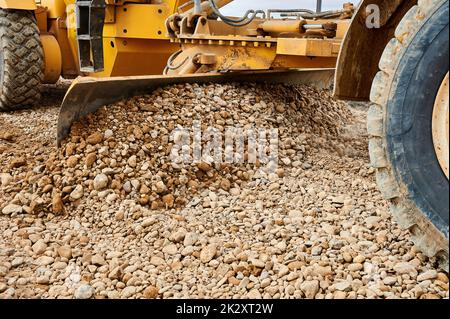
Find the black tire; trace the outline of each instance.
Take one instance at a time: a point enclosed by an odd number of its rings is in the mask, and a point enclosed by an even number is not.
[[[370,152],[372,165],[377,169],[377,182],[385,198],[391,202],[391,211],[402,228],[410,230],[415,244],[427,257],[436,257],[441,267],[448,272],[449,196],[449,182],[440,165],[435,152],[432,135],[432,116],[435,99],[441,84],[449,69],[449,1],[421,1],[407,13],[397,28],[395,35],[386,48],[380,62],[380,70],[374,81],[371,94],[372,105],[369,112],[368,127],[370,138]]]
[[[40,41],[39,31],[33,11],[13,10],[0,9],[0,111],[9,111],[31,106],[35,105],[41,98],[41,86],[44,75],[44,57],[42,45]]]

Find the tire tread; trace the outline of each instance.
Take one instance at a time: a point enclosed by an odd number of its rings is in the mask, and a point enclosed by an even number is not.
[[[396,29],[395,36],[386,47],[379,64],[380,70],[374,80],[371,93],[371,99],[372,105],[368,114],[368,130],[370,137],[370,145],[369,149],[372,165],[377,171],[377,182],[384,198],[390,202],[391,212],[401,228],[409,230],[415,245],[428,257],[436,257],[440,266],[448,272],[448,260],[449,250],[448,241],[445,237],[412,202],[408,197],[405,187],[399,184],[395,177],[393,168],[389,160],[386,147],[387,143],[385,130],[387,113],[387,101],[393,84],[394,74],[402,56],[411,41],[423,24],[426,18],[430,16],[442,1],[419,0],[417,5],[410,9]]]
[[[39,32],[33,11],[13,10],[0,9],[0,48],[3,52],[4,61],[3,70],[3,84],[0,88],[0,111],[9,111],[35,105],[41,98],[41,85],[43,81],[44,73],[44,55]]]

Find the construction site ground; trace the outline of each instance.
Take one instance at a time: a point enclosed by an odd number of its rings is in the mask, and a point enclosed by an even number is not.
[[[407,230],[401,230],[390,216],[388,205],[377,189],[374,171],[369,162],[365,121],[368,105],[350,105],[332,100],[330,91],[302,87],[251,85],[181,85],[159,89],[151,95],[120,102],[75,125],[61,149],[57,149],[55,140],[58,109],[68,84],[45,87],[44,99],[36,109],[0,114],[0,298],[164,298],[429,298],[448,298],[448,276],[437,268],[436,261],[427,258],[414,247]],[[279,168],[272,174],[262,176],[250,164],[228,165],[193,165],[181,168],[170,162],[170,132],[177,126],[190,127],[195,119],[220,129],[231,126],[275,128],[279,130]]]

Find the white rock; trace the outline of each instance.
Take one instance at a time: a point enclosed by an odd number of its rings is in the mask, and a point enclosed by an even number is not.
[[[183,244],[185,246],[194,246],[197,242],[199,238],[199,237],[197,233],[189,232],[191,233],[187,233],[185,236]]]
[[[91,299],[95,292],[95,290],[92,286],[85,284],[77,288],[74,295],[75,299]]]
[[[285,265],[280,265],[279,267],[278,276],[281,277],[282,277],[289,273],[289,268]]]
[[[392,276],[389,276],[385,278],[384,277],[383,282],[384,284],[390,286],[395,285],[397,282],[397,278]]]
[[[262,297],[260,293],[257,289],[255,289],[251,290],[247,295],[247,298],[252,299],[262,299]]]
[[[130,193],[132,190],[132,186],[130,181],[126,181],[123,185],[123,188],[126,193]]]
[[[170,239],[172,242],[179,243],[183,241],[184,240],[187,233],[185,229],[184,228],[180,228],[171,234]]]
[[[105,260],[102,256],[97,254],[97,255],[92,256],[91,263],[93,265],[101,266],[106,265],[106,261]]]
[[[129,286],[131,287],[127,287],[122,290],[121,295],[122,298],[129,298],[136,294],[136,292],[137,288],[133,286]]]
[[[130,167],[135,168],[137,165],[137,157],[134,155],[132,156],[128,159],[127,163]]]
[[[216,256],[217,252],[217,245],[215,244],[210,244],[203,248],[200,254],[200,261],[203,263],[208,263]]]
[[[193,254],[194,252],[194,248],[192,246],[188,246],[186,247],[181,251],[181,255],[184,256],[189,256]]]
[[[311,250],[311,254],[314,256],[318,256],[322,253],[322,249],[323,250],[321,246],[314,246]]]
[[[111,130],[109,129],[105,131],[104,135],[104,139],[106,140],[114,136],[114,132]]]
[[[3,208],[2,213],[5,215],[17,214],[21,214],[23,210],[21,206],[13,204],[9,204]]]
[[[158,181],[153,187],[154,191],[159,194],[161,194],[167,191],[167,188],[163,181]]]
[[[322,228],[325,232],[326,233],[329,235],[335,235],[337,232],[337,230],[335,226],[328,224],[324,224],[322,227]]]
[[[283,241],[279,242],[276,246],[277,250],[278,249],[282,252],[284,252],[286,250],[287,246],[285,241]]]
[[[239,196],[241,194],[241,190],[237,188],[234,188],[230,189],[230,194],[233,196]]]
[[[39,255],[45,252],[47,248],[47,244],[42,240],[38,240],[32,247],[34,253],[38,255]]]
[[[35,260],[35,264],[41,266],[46,266],[52,264],[54,262],[54,258],[47,256],[42,256]]]
[[[260,284],[261,288],[265,288],[269,286],[270,286],[271,282],[272,282],[270,278],[266,278],[262,280]]]
[[[331,276],[333,273],[331,266],[320,266],[316,264],[315,264],[313,268],[313,274],[322,276],[323,277]]]
[[[11,266],[14,268],[21,266],[25,261],[23,257],[17,257],[13,259],[11,263]]]
[[[157,223],[157,220],[155,218],[151,217],[144,219],[141,224],[141,226],[145,228],[153,225]]]
[[[132,181],[131,179],[131,184],[134,189],[137,190],[140,188],[140,184],[141,185],[139,180],[133,179]]]
[[[162,249],[163,253],[171,255],[175,255],[178,251],[178,249],[176,245],[174,244],[170,244],[166,246]]]
[[[101,190],[105,189],[108,185],[109,181],[108,178],[105,174],[100,174],[96,176],[93,183],[94,189],[98,191]]]
[[[84,194],[84,191],[82,185],[77,185],[75,189],[72,191],[70,195],[70,199],[74,201],[78,200],[82,198]]]
[[[316,280],[312,280],[314,281],[307,281],[303,282],[300,286],[300,288],[303,292],[305,295],[307,299],[314,299],[319,290],[319,282]]]
[[[346,291],[347,292],[351,290],[351,284],[347,281],[342,281],[337,283],[336,283],[332,286],[334,286],[336,290],[342,291]]]
[[[10,174],[6,173],[1,173],[0,176],[0,181],[1,186],[5,187],[9,185],[10,185],[13,180],[13,178]]]
[[[248,261],[253,265],[258,268],[265,268],[265,263],[262,261],[258,259],[252,259]]]
[[[289,218],[296,219],[300,218],[300,220],[303,216],[303,213],[301,211],[297,210],[291,210],[289,213]]]
[[[408,262],[399,262],[401,263],[397,263],[394,267],[394,271],[398,274],[400,275],[407,274],[411,276],[415,276],[417,275],[417,271],[414,265],[413,265]]]
[[[376,216],[372,216],[365,219],[365,223],[366,223],[368,227],[373,228],[371,227],[376,227],[380,222],[381,221],[381,217]]]
[[[417,281],[420,282],[428,280],[436,279],[438,276],[438,274],[436,270],[429,270],[417,276]]]
[[[165,264],[165,260],[163,258],[156,256],[152,256],[150,260],[150,264],[155,266],[159,266]]]
[[[112,204],[113,203],[117,200],[118,196],[117,194],[113,193],[111,194],[110,194],[106,197],[106,201],[108,204]]]
[[[74,132],[60,151],[48,153],[40,142],[48,143],[46,124],[47,111],[15,114],[13,119],[25,128],[38,126],[36,130],[22,129],[24,139],[0,144],[0,163],[14,160],[11,147],[20,146],[30,137],[33,142],[26,157],[27,166],[10,169],[7,165],[1,169],[0,220],[0,298],[72,298],[82,284],[90,285],[84,298],[162,298],[167,299],[200,298],[332,298],[448,298],[448,277],[434,268],[434,259],[429,259],[412,247],[411,237],[391,221],[391,215],[375,189],[373,172],[366,163],[364,108],[354,110],[343,103],[333,101],[325,90],[316,91],[299,85],[295,90],[274,86],[224,84],[190,84],[168,87],[112,105],[107,114],[94,115],[83,135],[89,136],[96,131],[91,144]],[[173,143],[169,137],[176,127],[192,127],[194,118],[202,121],[203,125],[217,127],[223,134],[227,127],[279,129],[279,161],[258,167],[243,158],[243,163],[219,164],[209,155],[200,165],[175,163],[169,156]],[[27,212],[38,195],[47,209],[58,192],[63,202],[72,194],[64,215],[55,217],[32,214],[16,217],[1,214],[6,204],[16,204],[21,211]],[[109,180],[100,190],[93,189],[96,174],[105,174]],[[170,206],[170,210],[158,206],[163,202]],[[8,137],[0,128],[1,138]],[[183,142],[180,134],[174,139]],[[192,145],[184,149],[192,152]]]

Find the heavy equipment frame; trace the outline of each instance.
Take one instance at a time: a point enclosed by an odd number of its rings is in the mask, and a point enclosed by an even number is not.
[[[334,68],[342,41],[348,28],[354,9],[353,5],[349,3],[345,4],[343,9],[332,13],[328,12],[316,13],[305,9],[260,11],[262,17],[254,16],[246,21],[238,23],[229,21],[221,14],[218,6],[214,7],[215,1],[205,1],[212,4],[214,17],[208,16],[207,12],[195,14],[185,13],[172,15],[167,22],[168,31],[172,42],[180,44],[181,48],[168,62],[165,73],[171,75],[218,72],[227,72],[253,70],[276,70],[298,68]],[[275,13],[302,13],[309,18],[305,18],[299,15],[294,19],[282,19],[272,18]],[[222,20],[217,20],[215,16],[220,16]]]
[[[38,0],[36,4],[35,14],[41,35],[52,35],[58,43],[62,58],[62,70],[61,75],[65,77],[82,76],[105,77],[135,75],[161,74],[168,57],[177,49],[176,45],[168,43],[165,30],[165,20],[189,0],[95,0],[91,1],[69,0]],[[46,48],[46,43],[43,43],[44,51],[51,54],[51,50]],[[93,59],[102,59],[103,63],[94,63]],[[87,41],[89,52],[83,49]],[[49,58],[45,66],[53,61]],[[100,39],[96,44],[95,38]]]
[[[95,92],[96,81],[92,78],[150,75],[161,75],[165,68],[170,75],[231,71],[276,70],[294,68],[334,68],[342,39],[348,26],[353,9],[350,5],[342,12],[334,15],[334,20],[315,21],[310,23],[303,19],[286,21],[272,18],[263,19],[254,15],[251,22],[235,28],[217,20],[217,10],[233,0],[215,0],[213,8],[208,1],[164,0],[3,0],[0,7],[4,22],[0,29],[5,38],[5,51],[8,56],[0,68],[1,74],[7,74],[0,86],[0,110],[12,110],[27,105],[35,104],[40,98],[40,84],[55,84],[61,76],[69,79],[82,76],[69,90],[66,101],[72,101],[68,107],[63,107],[63,115],[73,111],[73,121],[86,114],[78,109],[84,107],[90,112],[95,110],[96,105],[84,106],[86,98],[75,103],[75,99],[89,95],[78,82],[86,81],[90,83],[90,91]],[[7,34],[13,24],[23,27],[22,32],[32,29],[33,47],[24,53],[23,48],[28,40],[22,37],[22,44],[12,40],[13,34]],[[194,63],[190,60],[180,69],[172,68],[173,63],[190,55],[199,60]],[[120,83],[116,79],[110,83],[121,86],[132,79],[123,79]],[[179,21],[183,23],[181,35],[176,35]],[[221,66],[211,64],[211,59],[218,59]],[[19,50],[25,57],[17,64]],[[125,91],[119,87],[109,87],[111,91]],[[26,72],[27,76],[18,77],[13,75]],[[198,62],[203,63],[203,67],[197,71]],[[192,23],[196,24],[194,30],[187,26]],[[311,15],[312,11],[299,11]],[[182,51],[177,52],[182,41]],[[199,37],[207,40],[194,40]],[[230,65],[230,61],[239,62]],[[68,126],[62,131],[67,132]]]

